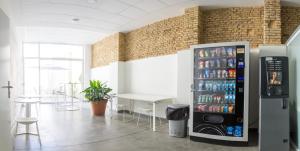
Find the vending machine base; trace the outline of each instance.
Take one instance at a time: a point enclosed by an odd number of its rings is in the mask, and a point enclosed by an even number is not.
[[[236,147],[243,146],[248,146],[248,142],[234,141],[219,140],[215,139],[204,138],[192,136],[190,136],[190,140],[198,142],[202,142],[207,143],[220,145],[231,146],[238,146]]]

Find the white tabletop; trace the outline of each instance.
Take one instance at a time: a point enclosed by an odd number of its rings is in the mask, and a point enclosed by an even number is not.
[[[13,102],[20,103],[26,103],[31,104],[40,102],[40,99],[32,99],[24,98],[26,99],[21,98],[23,99],[15,99],[15,101]]]
[[[141,94],[129,93],[126,93],[122,94],[118,94],[117,97],[120,98],[127,99],[138,100],[151,102],[155,102],[163,100],[174,99],[174,97],[166,96],[153,95],[147,94]]]

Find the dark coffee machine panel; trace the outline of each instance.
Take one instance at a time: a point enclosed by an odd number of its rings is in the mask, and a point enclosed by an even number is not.
[[[260,91],[262,99],[263,98],[284,98],[288,97],[289,93],[289,85],[288,76],[289,78],[288,71],[288,57],[261,57],[261,85]]]

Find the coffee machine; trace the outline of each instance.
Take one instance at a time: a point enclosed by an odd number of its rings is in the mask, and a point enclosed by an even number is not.
[[[288,57],[284,56],[261,56],[260,59],[259,69],[260,73],[260,79],[259,86],[260,96],[259,133],[259,151],[289,151],[289,109],[288,105],[289,89],[289,82]]]

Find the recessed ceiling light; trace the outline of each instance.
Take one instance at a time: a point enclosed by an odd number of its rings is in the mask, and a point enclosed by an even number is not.
[[[75,22],[77,22],[81,20],[78,18],[73,18],[72,21]]]
[[[98,1],[96,0],[87,0],[89,4],[90,3],[96,3]]]

